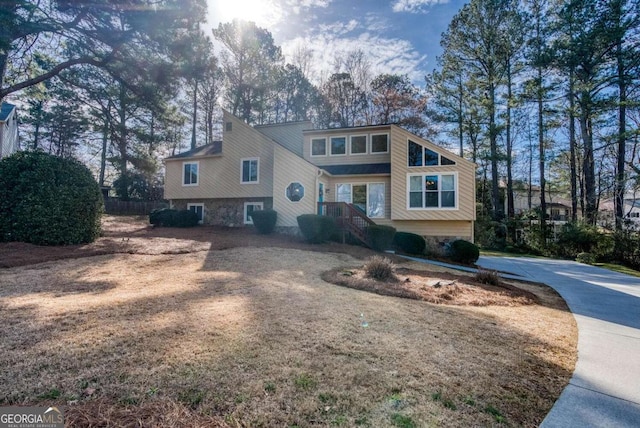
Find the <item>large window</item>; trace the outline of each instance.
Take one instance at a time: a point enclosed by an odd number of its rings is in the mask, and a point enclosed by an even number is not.
[[[357,136],[350,136],[350,154],[367,154],[367,135],[359,135]]]
[[[316,138],[311,140],[311,156],[324,156],[327,154],[326,149],[326,138]]]
[[[244,224],[253,224],[253,220],[251,216],[252,211],[256,211],[263,210],[264,205],[263,202],[245,202],[244,205]]]
[[[187,209],[192,211],[196,213],[198,215],[199,223],[200,224],[202,224],[204,219],[204,204],[202,203],[188,203],[187,205]]]
[[[241,183],[245,184],[250,183],[258,183],[259,179],[259,158],[251,158],[249,159],[242,159],[241,164]]]
[[[456,208],[456,174],[410,174],[408,177],[408,205],[409,209],[421,209]]]
[[[199,179],[199,162],[183,162],[183,186],[194,186],[198,185]]]
[[[408,166],[411,167],[449,165],[455,165],[455,161],[443,156],[436,152],[410,140],[408,140]]]
[[[346,153],[346,137],[331,137],[330,142],[331,150],[330,154],[333,155],[345,155]]]
[[[383,218],[385,214],[385,183],[361,183],[355,184],[345,183],[341,183],[336,185],[337,198],[337,202],[344,202],[352,204],[359,209],[369,217],[374,218]]]
[[[371,153],[387,153],[389,150],[389,146],[388,142],[389,136],[388,134],[375,134],[371,136]]]

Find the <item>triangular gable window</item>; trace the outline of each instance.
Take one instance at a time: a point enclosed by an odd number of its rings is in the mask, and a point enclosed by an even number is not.
[[[447,165],[455,165],[456,162],[444,156],[440,155],[436,152],[410,140],[408,140],[408,166],[411,167]]]

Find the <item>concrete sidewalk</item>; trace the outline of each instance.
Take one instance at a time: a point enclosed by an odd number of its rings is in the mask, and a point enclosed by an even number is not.
[[[566,427],[640,427],[640,279],[591,266],[569,261],[529,258],[507,257],[482,257],[476,263],[484,268],[515,273],[525,279],[544,283],[555,289],[566,301],[576,320],[578,328],[578,360],[571,380],[541,425],[545,428]]]

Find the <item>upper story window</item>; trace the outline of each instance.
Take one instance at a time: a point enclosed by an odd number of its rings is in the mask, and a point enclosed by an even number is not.
[[[311,140],[311,156],[326,156],[327,152],[326,149],[326,138],[315,138]]]
[[[259,179],[259,158],[251,158],[247,159],[241,159],[241,183],[247,184],[248,183],[258,183]]]
[[[457,185],[456,174],[410,174],[408,177],[408,209],[421,209],[456,208],[456,191]]]
[[[455,161],[443,156],[436,152],[410,140],[408,140],[408,166],[411,167],[430,166],[449,165],[455,165]]]
[[[232,132],[232,124],[234,123],[230,122],[226,122],[225,125],[225,132]]]
[[[387,153],[389,150],[389,134],[373,134],[371,137],[371,153]]]
[[[330,154],[333,155],[346,155],[346,137],[331,137],[330,142],[331,149]]]
[[[356,136],[350,136],[350,154],[367,154],[367,135],[358,135]]]
[[[197,186],[199,182],[199,162],[183,162],[183,186]]]

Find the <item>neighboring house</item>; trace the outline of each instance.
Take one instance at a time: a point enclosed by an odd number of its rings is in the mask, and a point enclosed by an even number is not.
[[[0,158],[1,158],[11,155],[19,149],[18,124],[16,106],[8,103],[2,103],[0,107]]]
[[[563,224],[571,220],[571,203],[570,199],[564,198],[561,192],[546,189],[545,193],[547,220],[552,223],[557,224]],[[540,204],[541,188],[536,185],[531,185],[531,205],[529,205],[529,190],[527,184],[522,182],[516,182],[514,188],[514,211],[516,215],[539,208]],[[504,212],[507,213],[507,201],[505,197],[504,206]],[[506,184],[500,183],[501,188],[506,192]]]
[[[224,111],[223,140],[166,159],[165,196],[175,208],[195,210],[205,224],[239,226],[251,223],[250,213],[255,210],[272,208],[278,212],[277,228],[297,230],[297,217],[302,214],[322,214],[335,216],[352,233],[372,222],[443,241],[460,238],[472,241],[475,217],[475,164],[394,125],[385,125],[335,129],[313,130],[310,121],[251,127],[229,113]]]
[[[634,192],[629,194],[625,195],[623,208],[624,218],[632,229],[640,230],[640,195],[636,195]],[[613,199],[607,199],[600,203],[599,210],[599,224],[602,226],[612,228],[615,224],[615,207]]]

